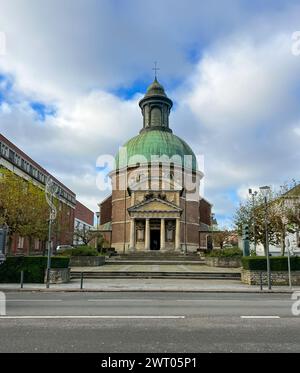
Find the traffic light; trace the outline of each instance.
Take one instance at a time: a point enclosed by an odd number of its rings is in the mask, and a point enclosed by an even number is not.
[[[249,226],[248,224],[244,224],[243,227],[243,231],[242,236],[243,234],[243,240],[249,240]]]
[[[250,251],[249,234],[249,226],[248,224],[244,224],[242,227],[242,231],[243,247],[243,254],[244,256],[248,256],[250,255]]]

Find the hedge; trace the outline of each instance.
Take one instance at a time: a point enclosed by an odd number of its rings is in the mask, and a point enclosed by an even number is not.
[[[71,249],[67,249],[63,251],[57,253],[57,255],[70,256],[98,256],[99,254],[97,250],[98,249],[92,248],[94,247],[82,245]]]
[[[243,269],[250,270],[262,271],[266,271],[267,266],[267,262],[266,257],[261,257],[257,256],[259,257],[243,257],[242,260],[242,265]],[[270,265],[271,271],[288,271],[288,262],[287,257],[283,257],[282,256],[278,257],[270,257]],[[300,270],[300,257],[292,257],[290,258],[291,264],[291,270]]]
[[[0,265],[0,283],[18,283],[20,280],[20,274],[23,269],[24,272],[24,283],[43,283],[44,281],[45,270],[47,267],[47,257],[43,256],[25,256],[23,257],[7,257],[4,263]],[[51,268],[68,268],[70,259],[67,257],[52,257],[51,260]]]

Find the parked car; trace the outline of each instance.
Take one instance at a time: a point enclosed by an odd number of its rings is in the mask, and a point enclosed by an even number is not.
[[[73,246],[69,245],[58,245],[56,248],[56,252],[64,251],[66,250],[73,249]]]

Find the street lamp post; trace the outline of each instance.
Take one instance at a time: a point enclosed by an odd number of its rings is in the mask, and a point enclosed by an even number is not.
[[[268,289],[271,290],[271,274],[270,265],[269,246],[269,242],[268,223],[268,204],[267,197],[270,191],[270,187],[268,186],[264,186],[259,188],[264,198],[265,210],[265,216],[264,220],[265,228],[265,247],[266,251],[267,267],[267,269]]]
[[[252,198],[252,225],[253,233],[254,249],[255,254],[256,252],[256,237],[255,220],[255,198],[257,194],[257,191],[252,192],[252,189],[249,189],[249,194]]]
[[[45,195],[47,203],[48,203],[50,212],[49,213],[48,232],[47,255],[47,259],[46,280],[46,288],[50,288],[50,279],[51,257],[51,232],[52,224],[56,217],[57,213],[56,207],[53,202],[54,195],[57,193],[58,188],[57,186],[50,177],[48,177],[46,182],[45,189]]]
[[[187,255],[187,200],[186,202],[187,195],[185,191],[185,216],[184,214],[185,218],[185,235],[184,233],[185,241],[185,255]]]
[[[282,218],[282,222],[284,226],[285,238],[284,237],[287,255],[288,267],[288,273],[289,285],[290,289],[292,288],[292,284],[291,267],[291,257],[290,259],[291,251],[291,243],[289,238],[287,234],[286,235],[289,220],[287,216],[283,216]]]
[[[187,223],[186,206],[187,208],[186,199],[187,192],[185,188],[185,187],[183,187],[180,192],[180,197],[183,197],[184,194],[184,255],[188,254],[187,253],[187,229],[186,225]]]
[[[290,241],[288,237],[286,240],[286,244],[288,260],[288,271],[289,285],[290,289],[292,288],[292,284],[291,269],[290,252],[291,247],[290,246]]]

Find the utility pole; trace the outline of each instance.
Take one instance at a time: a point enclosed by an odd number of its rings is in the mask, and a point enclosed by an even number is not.
[[[257,191],[252,192],[252,189],[249,189],[249,194],[252,198],[252,229],[253,233],[254,249],[255,254],[256,252],[256,237],[255,220],[255,198],[257,194]]]
[[[187,194],[185,190],[185,236],[184,234],[185,238],[185,255],[187,255],[187,200],[186,202]]]
[[[266,251],[267,267],[267,273],[268,285],[268,289],[271,290],[271,272],[270,265],[269,246],[269,242],[268,223],[268,202],[267,197],[270,190],[270,187],[268,186],[262,186],[264,187],[260,187],[260,189],[264,197],[265,211],[265,216],[264,220],[265,228],[265,247]]]
[[[47,253],[47,259],[46,280],[46,288],[50,288],[50,278],[51,258],[52,244],[51,240],[52,224],[56,218],[57,212],[56,206],[54,205],[53,200],[55,194],[57,193],[58,189],[57,185],[54,182],[49,176],[46,181],[45,190],[45,194],[46,200],[49,206],[49,213],[48,232]]]

